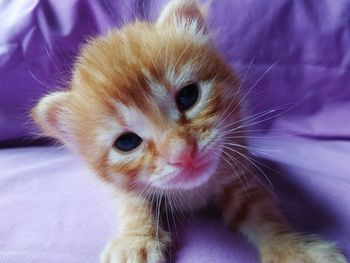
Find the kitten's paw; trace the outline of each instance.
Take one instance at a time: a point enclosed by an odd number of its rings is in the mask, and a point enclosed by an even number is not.
[[[101,256],[101,263],[161,263],[165,262],[165,250],[168,243],[168,239],[167,236],[159,240],[154,239],[147,237],[127,237],[116,239],[111,241],[104,250]]]
[[[276,239],[273,243],[266,246],[261,250],[262,263],[347,263],[347,261],[343,255],[339,252],[335,245],[326,242],[315,238],[291,235],[286,238],[282,238]]]

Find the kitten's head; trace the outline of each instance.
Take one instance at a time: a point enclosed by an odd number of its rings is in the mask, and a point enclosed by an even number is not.
[[[47,135],[55,137],[83,156],[91,167],[97,171],[101,177],[112,183],[135,188],[143,188],[147,185],[157,188],[176,188],[189,189],[203,184],[214,174],[221,151],[221,137],[228,120],[238,116],[238,112],[232,112],[236,105],[235,98],[236,80],[213,46],[205,21],[204,11],[195,0],[174,0],[167,5],[155,23],[136,22],[92,40],[84,46],[75,65],[69,90],[50,94],[44,97],[32,111],[36,121]]]

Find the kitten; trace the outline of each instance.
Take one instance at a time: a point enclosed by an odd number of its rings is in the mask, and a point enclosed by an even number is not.
[[[244,140],[232,140],[232,128],[238,129],[240,117],[240,101],[238,95],[238,80],[215,48],[209,31],[205,23],[205,11],[196,0],[171,0],[155,23],[137,21],[89,41],[82,49],[75,64],[69,89],[53,93],[44,97],[33,110],[33,116],[46,135],[54,137],[82,156],[99,177],[116,189],[116,198],[119,203],[119,235],[109,243],[101,257],[102,263],[143,262],[157,263],[165,261],[165,251],[170,239],[168,232],[158,228],[151,200],[156,196],[162,196],[167,203],[176,197],[178,201],[178,210],[188,211],[200,208],[214,200],[222,213],[223,219],[231,228],[241,232],[257,247],[263,263],[290,263],[294,262],[315,263],[342,263],[346,261],[333,244],[294,232],[285,222],[269,193],[253,175],[253,168],[242,150],[228,150],[227,142],[244,145]],[[245,187],[240,182],[244,177]]]

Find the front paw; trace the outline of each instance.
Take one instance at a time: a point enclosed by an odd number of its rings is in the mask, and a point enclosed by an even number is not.
[[[165,262],[165,250],[168,242],[168,238],[166,235],[159,240],[154,238],[146,237],[132,237],[124,237],[120,238],[110,241],[104,250],[101,256],[101,263],[160,263]]]
[[[261,255],[263,263],[347,263],[347,261],[343,255],[339,252],[335,245],[312,237],[304,237],[296,235],[287,235],[287,236],[280,238],[274,240],[267,245],[265,244],[263,249],[261,249]]]

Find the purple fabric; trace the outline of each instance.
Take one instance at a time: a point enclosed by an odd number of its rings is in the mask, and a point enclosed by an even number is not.
[[[216,31],[216,43],[229,63],[242,75],[248,74],[244,83],[247,88],[251,87],[270,66],[277,63],[257,84],[249,96],[251,112],[258,112],[278,106],[294,103],[299,104],[280,118],[273,118],[268,122],[264,122],[264,127],[276,126],[314,136],[339,137],[349,137],[350,129],[347,113],[350,109],[350,90],[347,86],[350,79],[350,35],[349,26],[350,2],[346,0],[320,0],[300,1],[279,0],[267,1],[222,0],[213,2],[208,20]],[[94,1],[90,0],[56,1],[52,0],[27,0],[25,1],[3,1],[0,5],[0,17],[4,18],[0,26],[0,140],[6,140],[26,137],[35,131],[27,118],[29,110],[41,95],[60,86],[64,86],[80,44],[88,37],[105,31],[110,27],[120,25],[137,17],[155,19],[165,0],[144,1],[140,0],[123,1],[119,0]]]
[[[0,165],[1,169],[0,184],[0,256],[1,262],[12,263],[24,262],[29,263],[96,263],[104,244],[112,235],[115,222],[112,201],[104,187],[94,178],[77,158],[64,150],[56,148],[25,148],[19,149],[0,150]],[[268,158],[278,164],[278,168],[283,174],[272,175],[274,186],[279,193],[286,214],[299,230],[318,234],[328,239],[336,241],[345,252],[350,256],[350,195],[350,168],[348,164],[350,149],[350,143],[333,141],[320,143],[311,139],[293,137],[272,139],[268,137],[251,142],[256,147],[270,150]],[[203,212],[191,219],[183,218],[182,223],[178,225],[178,246],[174,246],[172,262],[185,263],[197,262],[224,263],[240,262],[245,263],[259,262],[256,251],[244,238],[227,230],[216,214]]]
[[[258,148],[271,149],[261,156],[269,159],[284,176],[267,171],[280,195],[288,215],[299,229],[322,235],[339,243],[346,253],[350,256],[350,201],[349,152],[350,124],[349,120],[350,104],[350,29],[350,0],[316,0],[304,1],[274,0],[269,1],[221,0],[213,2],[208,21],[216,31],[216,43],[229,63],[242,76],[245,92],[249,92],[246,104],[251,114],[267,112],[261,117],[250,119],[250,123],[257,121],[267,134],[265,138],[258,138],[251,143]],[[46,263],[98,262],[98,255],[113,230],[114,219],[111,201],[80,161],[65,151],[54,148],[27,148],[0,151],[0,262],[13,263],[25,262]],[[35,130],[27,117],[28,111],[42,95],[63,85],[68,78],[71,66],[80,44],[88,37],[138,17],[154,20],[163,4],[162,0],[132,0],[128,1],[114,0],[97,1],[89,0],[56,1],[52,0],[0,1],[0,111],[0,141],[29,137]],[[220,262],[257,262],[256,251],[241,237],[228,232],[216,215],[204,213],[192,220],[185,220],[174,262]],[[298,133],[301,137],[281,137],[268,131],[282,130],[282,134]]]

